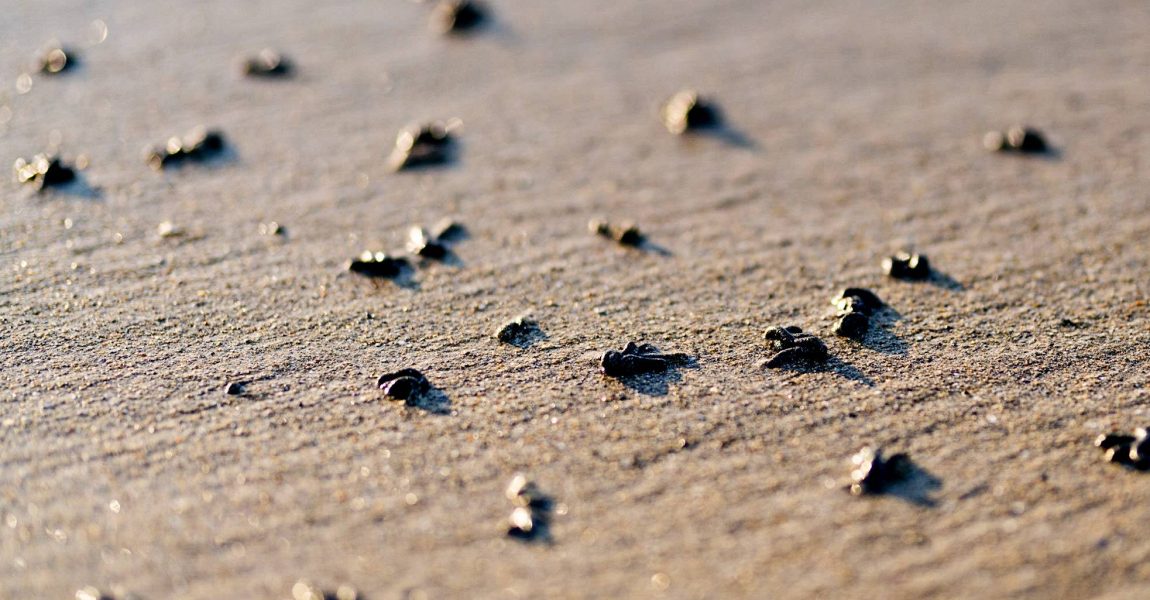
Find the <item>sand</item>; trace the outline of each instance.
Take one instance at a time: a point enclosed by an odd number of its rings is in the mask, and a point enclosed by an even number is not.
[[[0,191],[0,598],[66,598],[88,584],[145,598],[286,598],[299,577],[381,598],[922,598],[1146,597],[1150,579],[1150,476],[1106,464],[1091,442],[1098,433],[1147,425],[1150,102],[1150,16],[1143,1],[814,2],[793,0],[493,1],[495,26],[467,39],[442,39],[426,31],[428,5],[397,1],[85,2],[7,0],[0,32],[0,158],[5,164],[51,147],[88,160],[84,188],[38,195],[9,181]],[[355,277],[344,266],[364,249],[401,251],[407,226],[454,216],[470,230],[451,263],[420,266],[406,286]],[[459,162],[446,168],[391,175],[385,161],[397,130],[413,120],[461,118]],[[861,499],[845,493],[851,453],[867,444],[910,453],[926,481],[900,494]],[[232,161],[155,174],[143,162],[143,149],[200,124],[220,127],[233,145]],[[696,366],[627,384],[597,374],[597,355],[632,339],[697,356]],[[824,372],[762,371],[764,328],[794,323],[824,337],[835,359]],[[522,471],[555,500],[550,543],[525,544],[505,537],[506,483]],[[660,129],[658,103],[682,87],[695,87],[722,105],[728,130],[683,140]],[[872,288],[893,308],[862,345],[831,336],[831,295],[847,284]],[[36,50],[53,37],[83,50],[83,68],[16,94],[16,79]],[[983,151],[982,133],[1021,121],[1043,129],[1058,152],[1034,159]],[[439,390],[436,406],[404,407],[373,388],[381,372],[419,367]],[[238,77],[236,61],[269,45],[284,51],[300,68],[291,81],[250,81]],[[879,261],[904,246],[928,255],[941,278],[917,285],[885,278]],[[586,232],[589,218],[637,221],[661,252],[625,249]],[[494,340],[501,323],[526,312],[537,318],[547,336],[524,350]],[[104,20],[108,39],[94,46],[89,23]],[[224,395],[225,381],[248,381],[244,396]],[[260,235],[268,221],[283,224],[287,237]],[[158,238],[164,220],[185,235]]]

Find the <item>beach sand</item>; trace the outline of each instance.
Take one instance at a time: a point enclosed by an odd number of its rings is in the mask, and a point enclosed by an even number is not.
[[[1148,425],[1150,102],[1150,14],[1139,0],[816,1],[678,0],[490,2],[495,23],[474,35],[452,40],[428,32],[429,4],[351,0],[164,3],[116,1],[4,0],[0,36],[0,155],[7,164],[57,145],[66,158],[87,157],[83,188],[38,194],[7,181],[0,192],[0,599],[67,598],[84,585],[148,598],[287,598],[296,579],[356,586],[368,598],[965,598],[1144,597],[1150,590],[1150,476],[1104,463],[1094,436]],[[468,227],[451,263],[421,265],[404,285],[366,280],[345,270],[362,250],[401,251],[408,226],[448,217]],[[865,444],[908,453],[936,487],[862,499],[846,493],[850,456]],[[414,121],[460,118],[458,162],[444,168],[391,174],[385,162],[398,129]],[[156,174],[143,162],[144,149],[201,124],[221,128],[232,146],[232,160]],[[822,372],[762,370],[764,329],[795,324],[825,338],[834,359]],[[697,365],[625,383],[598,374],[598,355],[634,339],[693,355]],[[505,485],[521,471],[554,500],[549,544],[507,538]],[[832,296],[844,285],[872,288],[892,307],[862,345],[832,335]],[[719,103],[728,124],[721,132],[679,138],[661,129],[658,104],[688,86]],[[997,155],[981,148],[982,133],[1020,122],[1041,128],[1057,151],[1044,157]],[[17,76],[50,38],[81,49],[82,67],[16,93]],[[436,406],[410,407],[383,398],[374,379],[400,367],[419,367],[437,389]],[[295,60],[299,75],[279,82],[241,79],[235,61],[270,45]],[[906,247],[928,255],[940,278],[912,284],[884,277],[881,258]],[[592,217],[639,223],[653,247],[628,250],[586,232]],[[497,343],[497,327],[524,312],[537,318],[546,336],[526,349]],[[241,397],[222,393],[226,381],[248,381]],[[261,222],[285,226],[287,236],[260,235]],[[185,235],[160,239],[164,220]],[[91,28],[97,18],[108,25],[102,44]]]

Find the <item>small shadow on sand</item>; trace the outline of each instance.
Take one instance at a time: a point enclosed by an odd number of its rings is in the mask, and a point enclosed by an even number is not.
[[[690,131],[682,136],[685,141],[691,142],[706,139],[714,140],[731,147],[749,150],[756,150],[758,146],[756,142],[740,130],[725,122],[719,124],[698,128]]]
[[[229,167],[239,164],[240,157],[234,145],[228,143],[218,150],[209,154],[193,157],[187,156],[164,165],[162,171],[166,173],[174,173],[199,170],[215,170]]]
[[[644,252],[666,257],[670,257],[674,255],[669,249],[661,245],[653,243],[644,238],[643,242],[635,247],[637,249]]]
[[[1048,146],[1046,150],[1041,152],[1030,152],[1026,153],[1020,152],[1013,152],[1003,153],[1019,159],[1040,161],[1053,162],[1057,162],[1061,161],[1063,157],[1063,153],[1062,149]]]
[[[554,503],[552,496],[541,494],[531,499],[530,509],[532,518],[532,526],[530,532],[515,528],[510,528],[507,536],[525,543],[533,543],[550,545],[553,541],[549,525],[551,520]]]
[[[405,401],[405,407],[421,410],[428,413],[438,415],[449,415],[451,403],[446,393],[440,389],[433,386],[429,391],[412,397]]]
[[[643,395],[652,396],[664,396],[668,394],[670,385],[679,382],[683,379],[679,369],[699,369],[698,361],[693,357],[689,357],[686,362],[669,364],[666,371],[659,373],[650,373],[616,377],[616,379],[626,387]]]
[[[192,161],[197,165],[204,166],[210,168],[219,168],[234,165],[240,162],[240,157],[236,148],[233,144],[228,143],[221,149],[217,152],[203,158],[198,161]]]
[[[438,258],[422,257],[414,257],[416,261],[416,266],[420,268],[426,268],[438,263],[455,268],[461,268],[465,266],[465,262],[461,259],[457,253],[450,249],[446,249],[444,255]]]
[[[726,145],[736,148],[751,150],[757,149],[758,145],[748,136],[743,132],[728,125],[724,125],[705,132],[706,135],[720,141]]]
[[[933,493],[942,488],[942,481],[908,457],[903,467],[904,475],[902,480],[890,484],[884,488],[881,494],[892,496],[919,507],[934,508],[938,502],[932,497]]]
[[[504,20],[489,12],[485,12],[481,20],[469,27],[444,33],[443,37],[449,40],[464,42],[472,41],[478,38],[488,38],[510,46],[516,45],[522,41],[522,37]]]
[[[483,34],[509,46],[516,46],[522,42],[522,36],[520,35],[503,20],[496,19],[488,15],[484,23],[477,27],[474,33]],[[469,37],[467,34],[462,37]]]
[[[874,323],[868,331],[861,343],[865,347],[871,350],[886,354],[897,355],[906,355],[908,351],[908,344],[901,338],[887,329],[882,323]]]
[[[964,285],[949,275],[936,269],[932,268],[928,277],[924,279],[906,279],[900,280],[906,283],[920,285],[930,285],[950,291],[961,292],[966,290]]]
[[[40,192],[43,194],[55,194],[88,200],[99,200],[103,198],[103,193],[102,189],[90,185],[87,180],[82,174],[77,172],[74,179],[69,183],[46,188]]]
[[[407,174],[428,174],[443,170],[450,169],[459,166],[458,151],[457,147],[460,142],[452,142],[455,147],[449,152],[445,158],[433,161],[428,161],[409,164],[404,166],[395,172],[400,175]]]
[[[465,263],[455,251],[448,249],[443,257],[439,261],[446,265],[457,268],[461,268],[465,266]]]
[[[352,273],[357,279],[364,279],[371,284],[374,288],[378,290],[394,286],[402,288],[411,291],[419,291],[421,286],[419,282],[415,278],[415,271],[410,265],[402,268],[399,274],[394,277],[376,277],[363,275],[359,275]]]
[[[465,153],[465,143],[456,136],[452,136],[448,140],[447,144],[441,148],[438,156],[411,162],[407,162],[397,168],[393,163],[389,165],[395,175],[409,175],[431,174],[439,171],[457,168],[463,165],[463,157]],[[389,162],[398,160],[394,155],[388,158]]]
[[[908,350],[908,344],[902,339],[887,328],[902,318],[900,313],[887,305],[874,313],[871,317],[871,325],[863,339],[859,343],[868,349],[886,354],[897,355],[906,355]]]
[[[930,277],[925,282],[940,288],[952,291],[960,292],[966,289],[964,285],[947,274],[932,268]]]
[[[453,244],[470,239],[471,235],[469,229],[464,225],[457,223],[453,223],[449,229],[438,236],[439,241]]]
[[[833,373],[848,380],[857,382],[872,388],[875,384],[874,380],[864,374],[851,364],[832,356],[824,364],[811,361],[800,361],[777,368],[777,370],[786,371],[797,374],[820,373]]]

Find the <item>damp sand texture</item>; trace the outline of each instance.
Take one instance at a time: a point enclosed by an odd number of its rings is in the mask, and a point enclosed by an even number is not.
[[[327,589],[352,584],[368,598],[922,598],[1145,597],[1150,579],[1150,476],[1103,461],[1095,436],[1147,426],[1150,103],[1150,14],[1141,0],[974,0],[970,2],[692,0],[488,2],[490,22],[462,36],[430,30],[430,3],[278,0],[173,4],[4,0],[0,31],[0,153],[5,164],[54,149],[79,170],[84,187],[37,192],[4,179],[0,199],[0,598],[68,598],[85,585],[150,599],[287,598],[300,578]],[[414,261],[407,280],[374,280],[346,270],[362,252],[403,252],[409,229],[447,218],[466,225],[469,236],[450,245],[455,261]],[[934,484],[878,495],[850,495],[851,456],[866,446],[909,455]],[[459,120],[455,161],[394,173],[387,164],[399,131],[412,123]],[[146,148],[201,125],[225,133],[230,157],[156,172],[145,163]],[[508,538],[507,481],[521,472],[553,500],[546,543]],[[794,324],[824,340],[831,358],[821,368],[763,369],[765,329]],[[599,356],[632,340],[691,356],[695,363],[635,379],[601,376]],[[660,105],[681,89],[695,89],[722,109],[723,128],[673,136],[660,120]],[[870,288],[889,306],[858,342],[831,333],[842,287]],[[1054,151],[1044,156],[986,152],[982,135],[1019,123],[1042,130]],[[402,368],[418,368],[438,391],[432,405],[387,400],[375,381]],[[880,262],[901,249],[926,254],[939,280],[888,279]],[[17,81],[52,38],[76,52],[76,68]],[[291,78],[247,79],[241,62],[268,47],[292,59]],[[590,219],[640,225],[646,244],[628,248],[586,231]],[[542,331],[526,346],[499,343],[495,331],[524,314]],[[90,23],[108,25],[101,44]]]

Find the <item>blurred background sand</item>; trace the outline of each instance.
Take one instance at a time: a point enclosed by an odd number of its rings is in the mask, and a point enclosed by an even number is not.
[[[1150,579],[1150,477],[1104,464],[1090,441],[1099,432],[1147,425],[1150,97],[1150,10],[1139,0],[809,1],[787,0],[491,1],[495,24],[469,39],[443,39],[427,31],[428,5],[401,1],[87,2],[1,0],[0,29],[0,163],[52,148],[90,161],[83,178],[100,194],[34,193],[3,182],[0,195],[0,598],[66,598],[87,584],[151,598],[286,598],[295,579],[354,584],[369,598],[456,598],[1145,597]],[[453,216],[472,233],[455,248],[459,263],[419,269],[415,286],[374,285],[345,272],[345,262],[365,249],[401,250],[407,226]],[[908,452],[942,486],[921,498],[854,498],[843,492],[850,454],[866,443]],[[397,130],[413,120],[462,118],[460,162],[446,169],[389,175],[384,162]],[[596,374],[597,354],[633,339],[698,355],[699,367],[630,387]],[[222,128],[236,152],[230,164],[155,174],[143,162],[143,149],[200,124]],[[825,336],[837,359],[826,373],[761,372],[763,329],[793,323]],[[521,544],[504,537],[505,483],[522,470],[556,500],[552,544]],[[688,85],[717,99],[737,137],[673,138],[657,122],[658,103]],[[859,345],[830,336],[830,296],[846,284],[874,288],[900,315]],[[380,372],[418,366],[450,401],[445,416],[385,401],[372,384]],[[1018,121],[1041,128],[1060,152],[1036,159],[986,154],[980,136]],[[84,52],[81,70],[15,91],[30,58],[53,37]],[[958,285],[907,284],[882,277],[880,258],[909,245]],[[669,255],[625,250],[586,233],[590,217],[635,220]],[[297,62],[294,80],[241,80],[235,61],[270,45]],[[495,343],[495,328],[525,311],[538,318],[548,338],[524,350]],[[223,395],[225,380],[249,380],[245,397]],[[158,240],[160,222],[171,221],[187,235]],[[283,240],[259,234],[269,220],[288,228]],[[108,38],[93,46],[91,22],[106,22]]]

